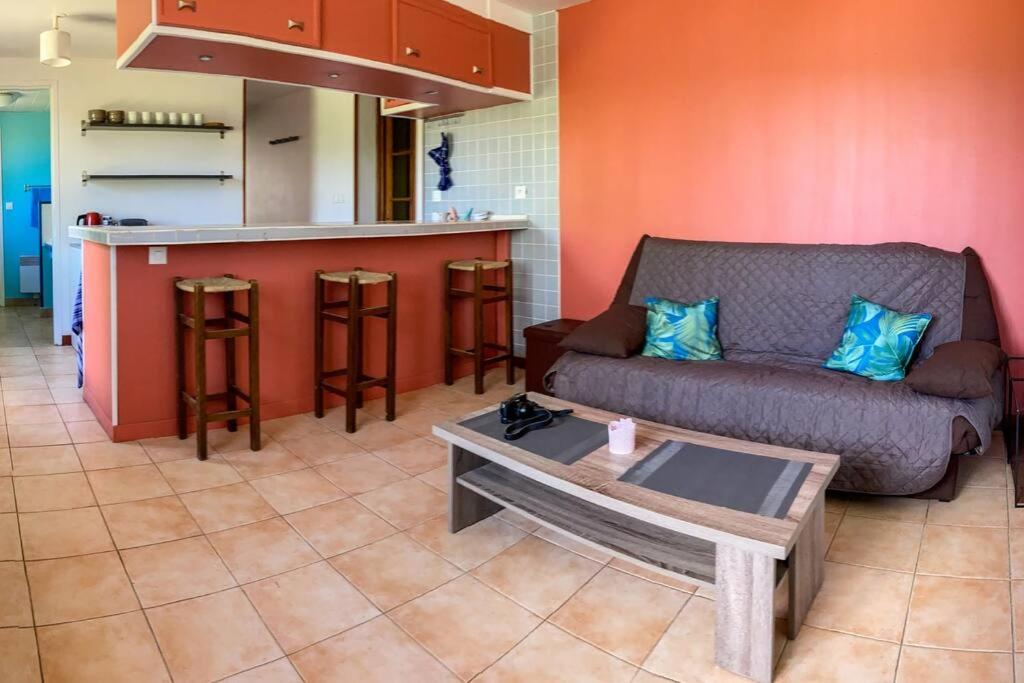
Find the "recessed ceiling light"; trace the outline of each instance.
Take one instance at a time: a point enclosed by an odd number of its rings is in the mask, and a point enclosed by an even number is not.
[[[339,73],[333,72],[328,74],[328,77],[332,79],[338,79],[340,75]]]
[[[204,62],[209,62],[213,61],[214,57],[211,55],[204,54],[198,56],[199,61]]]

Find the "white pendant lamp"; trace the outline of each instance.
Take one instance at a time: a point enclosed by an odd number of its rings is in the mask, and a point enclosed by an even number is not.
[[[63,15],[54,14],[52,29],[40,33],[40,62],[51,67],[65,67],[71,64],[71,35],[67,32],[59,29],[59,20]]]

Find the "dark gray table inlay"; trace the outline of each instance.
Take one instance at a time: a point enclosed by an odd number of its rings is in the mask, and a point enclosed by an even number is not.
[[[607,425],[570,415],[555,418],[552,424],[545,428],[532,431],[517,440],[509,442],[519,448],[566,465],[570,465],[595,450],[607,444]],[[459,424],[486,436],[503,441],[506,425],[502,424],[496,410],[461,422]]]
[[[678,441],[667,441],[626,472],[619,480],[673,496],[769,517],[784,518],[811,468],[810,463],[763,456],[758,456]]]

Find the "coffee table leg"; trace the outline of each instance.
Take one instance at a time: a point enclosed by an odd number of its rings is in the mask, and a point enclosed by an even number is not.
[[[813,509],[808,511],[809,518],[796,543],[789,557],[789,607],[787,633],[788,639],[795,639],[824,580],[825,531],[824,524],[824,499],[822,495],[815,501]]]
[[[773,669],[774,601],[776,570],[776,559],[719,543],[716,549],[716,608],[715,659],[718,666],[762,683],[770,683]]]
[[[449,491],[449,532],[455,533],[484,519],[502,510],[502,506],[459,484],[457,480],[460,475],[489,463],[489,461],[471,452],[449,442],[449,468],[450,472]]]

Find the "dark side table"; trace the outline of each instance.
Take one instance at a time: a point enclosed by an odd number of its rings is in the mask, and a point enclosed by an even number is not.
[[[559,319],[527,327],[523,332],[526,342],[526,369],[525,386],[526,390],[550,395],[543,386],[544,375],[565,351],[559,346],[559,342],[585,321],[570,319]]]

